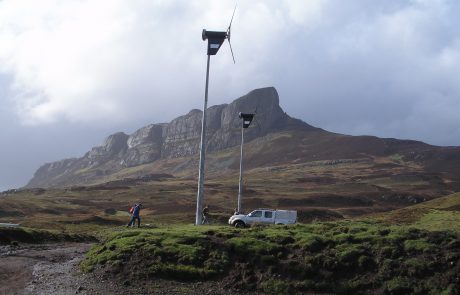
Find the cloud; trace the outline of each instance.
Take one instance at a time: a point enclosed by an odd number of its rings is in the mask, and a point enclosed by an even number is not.
[[[289,113],[317,126],[345,133],[414,138],[441,144],[460,144],[443,130],[448,130],[460,139],[460,120],[454,110],[458,110],[460,97],[459,69],[460,59],[459,4],[453,0],[361,1],[316,0],[302,1],[240,1],[233,25],[232,43],[237,62],[234,66],[227,45],[211,61],[210,105],[227,102],[254,88],[273,85],[278,88],[283,106]],[[8,96],[22,122],[31,125],[55,124],[63,121],[90,124],[127,124],[166,121],[192,108],[200,108],[204,91],[205,57],[205,43],[200,39],[201,29],[226,30],[235,1],[170,1],[114,0],[108,1],[2,0],[0,6],[0,72],[9,77]]]
[[[278,81],[281,95],[288,98],[284,103],[288,112],[318,126],[338,132],[419,139],[437,144],[460,144],[456,138],[460,133],[460,119],[453,119],[452,113],[458,112],[460,99],[458,58],[460,34],[455,28],[460,24],[455,15],[460,10],[455,1],[398,1],[374,1],[366,6],[364,1],[350,1],[345,5],[335,5],[336,11],[329,7],[313,31],[301,29],[279,41],[284,44],[297,38],[296,47],[277,49],[275,67],[278,74],[274,80]]]
[[[177,4],[170,5],[161,0],[150,4],[144,1],[93,1],[61,1],[55,0],[42,2],[32,1],[4,1],[0,3],[0,43],[8,45],[0,54],[3,71],[12,75],[15,79],[11,89],[18,113],[24,122],[31,124],[54,122],[64,119],[75,121],[99,121],[114,118],[125,118],[123,114],[126,110],[137,111],[129,105],[140,105],[147,102],[147,106],[156,106],[155,102],[166,97],[154,97],[158,88],[166,94],[163,88],[178,78],[182,78],[178,66],[187,69],[190,59],[184,58],[184,52],[190,47],[183,33],[189,34],[186,26],[180,27],[172,21],[166,21]],[[147,95],[152,102],[148,103]],[[199,29],[195,34],[199,37]]]
[[[18,114],[24,123],[33,125],[58,122],[62,120],[93,122],[129,120],[136,116],[147,116],[147,112],[174,115],[178,115],[178,110],[171,110],[171,106],[183,105],[183,111],[202,104],[191,103],[190,93],[199,103],[203,92],[205,61],[204,50],[206,44],[199,39],[203,27],[213,30],[226,30],[233,9],[234,1],[205,1],[189,3],[178,1],[73,1],[49,0],[42,2],[22,0],[0,2],[0,43],[8,45],[0,53],[1,69],[15,78],[10,92]],[[213,61],[213,72],[224,73],[216,77],[212,76],[217,89],[217,103],[251,89],[252,85],[265,86],[273,83],[269,73],[261,73],[257,67],[272,59],[269,48],[278,48],[276,36],[282,35],[291,23],[305,26],[319,21],[321,9],[320,1],[312,1],[307,5],[297,0],[276,9],[276,1],[255,1],[251,4],[240,4],[234,26],[237,36],[233,42],[239,67],[232,66],[227,47],[223,50],[227,56]]]

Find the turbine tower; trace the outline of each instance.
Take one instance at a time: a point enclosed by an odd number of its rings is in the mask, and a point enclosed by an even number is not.
[[[202,214],[204,194],[204,184],[205,162],[206,138],[206,114],[208,98],[209,75],[210,61],[210,55],[216,55],[226,38],[228,40],[234,63],[235,61],[230,41],[232,21],[236,10],[236,5],[227,31],[208,31],[203,28],[202,35],[203,42],[204,41],[208,40],[207,51],[207,65],[206,76],[205,97],[204,101],[202,122],[200,146],[199,177],[198,178],[197,202],[196,211],[196,225],[202,225]]]
[[[244,135],[244,129],[250,128],[249,127],[253,119],[255,114],[251,113],[243,113],[239,112],[239,118],[243,119],[241,129],[241,140],[240,161],[240,167],[239,186],[237,208],[237,212],[241,213],[241,200],[243,192],[243,157]]]

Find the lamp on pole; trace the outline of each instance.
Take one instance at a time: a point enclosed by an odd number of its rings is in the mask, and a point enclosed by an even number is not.
[[[200,147],[199,173],[198,178],[197,202],[196,211],[196,225],[202,225],[202,214],[204,194],[204,179],[205,161],[206,139],[206,114],[208,98],[209,75],[210,61],[210,55],[216,55],[221,46],[226,39],[228,39],[234,63],[235,62],[230,42],[231,26],[236,7],[235,7],[230,24],[227,30],[223,32],[217,31],[208,31],[203,28],[202,35],[203,41],[208,40],[207,51],[207,68],[206,73],[205,96],[203,111],[201,134]]]
[[[255,114],[249,113],[242,113],[240,112],[238,117],[242,119],[241,134],[241,139],[240,160],[240,166],[239,185],[238,198],[237,207],[237,211],[241,213],[241,201],[243,189],[243,156],[244,134],[244,129],[247,129],[250,125],[253,119]]]

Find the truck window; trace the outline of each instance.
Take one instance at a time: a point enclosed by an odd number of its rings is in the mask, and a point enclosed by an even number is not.
[[[250,213],[249,216],[250,217],[261,217],[262,215],[262,211],[254,211]]]
[[[273,212],[269,211],[265,211],[264,216],[266,218],[272,218],[273,214]]]

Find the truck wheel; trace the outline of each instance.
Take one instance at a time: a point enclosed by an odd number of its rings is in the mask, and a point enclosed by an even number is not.
[[[245,226],[244,222],[240,221],[236,221],[234,224],[235,228],[241,228],[245,227]]]

